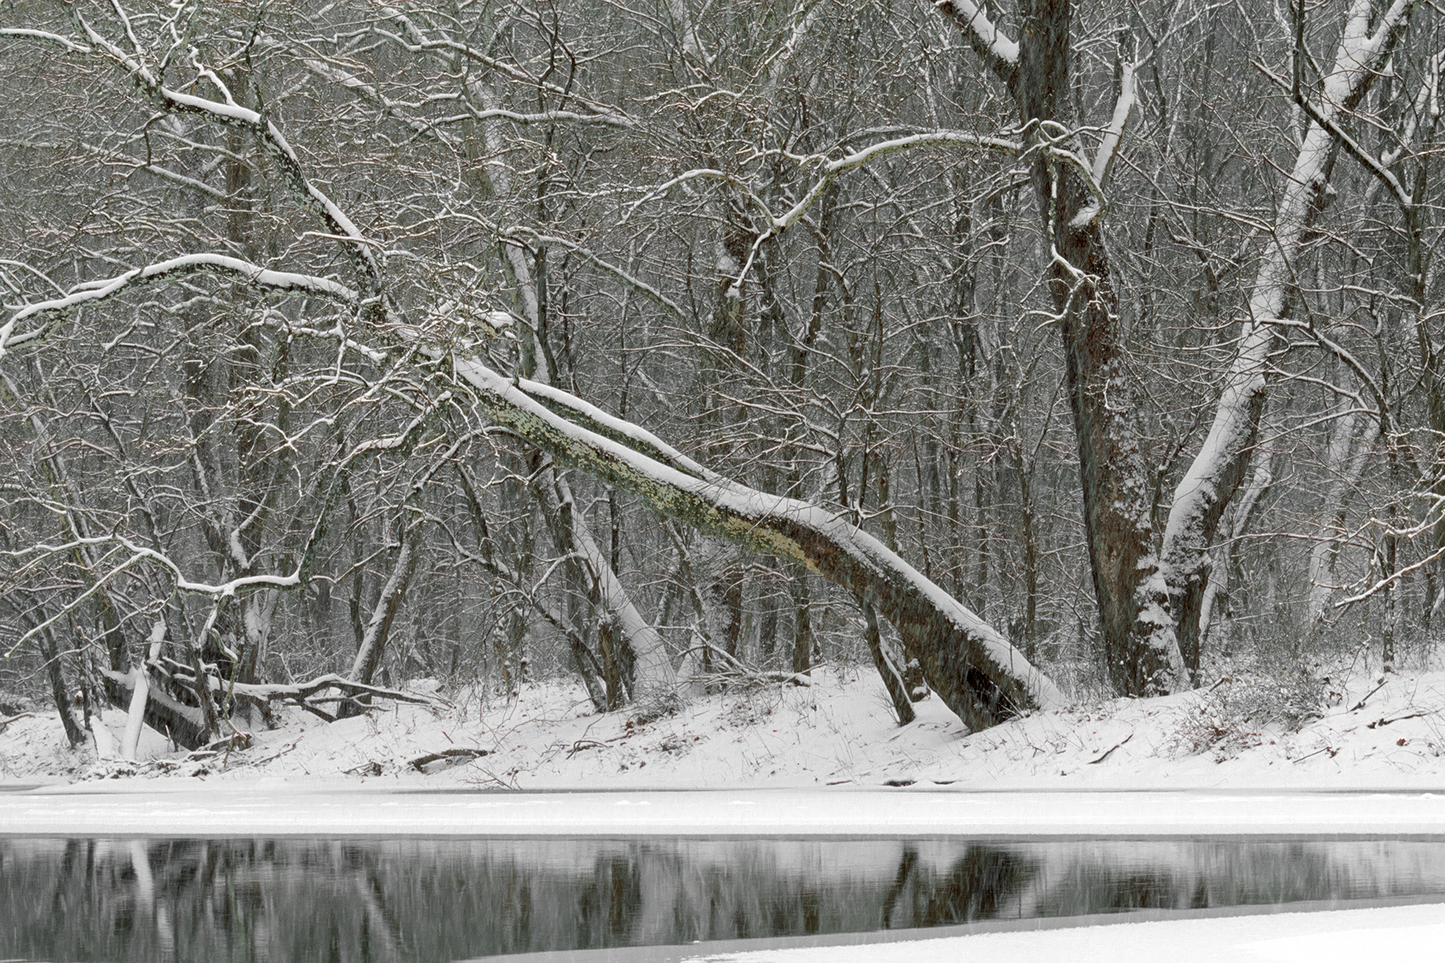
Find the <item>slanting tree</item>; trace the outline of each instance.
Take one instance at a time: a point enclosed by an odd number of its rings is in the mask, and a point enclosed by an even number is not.
[[[1206,621],[1235,649],[1332,611],[1394,631],[1404,600],[1440,593],[1441,396],[1433,98],[1441,68],[1429,7],[1401,1],[1144,0],[1134,8],[1028,0],[786,0],[770,5],[450,3],[135,6],[17,4],[1,30],[0,233],[20,255],[0,259],[0,432],[22,454],[0,474],[5,603],[63,682],[80,667],[119,700],[144,666],[152,693],[196,691],[197,732],[213,731],[233,700],[274,678],[344,677],[354,711],[390,673],[478,671],[511,691],[525,674],[576,669],[597,709],[672,698],[691,651],[783,675],[838,656],[875,660],[902,719],[917,688],[900,678],[906,659],[974,726],[1058,697],[1032,666],[1034,655],[1059,677],[1139,695],[1186,687],[1225,656]]]
[[[181,253],[159,258],[131,249],[126,258],[142,262],[122,272],[81,278],[49,298],[29,297],[0,324],[0,363],[32,351],[43,355],[47,338],[79,316],[128,302],[145,290],[179,293],[219,281],[242,285],[304,317],[316,309],[335,326],[315,329],[288,314],[284,330],[333,342],[341,357],[363,358],[377,369],[359,383],[362,394],[393,397],[412,411],[395,435],[356,445],[322,472],[316,526],[285,556],[291,563],[274,574],[245,572],[216,582],[192,578],[185,562],[115,531],[16,549],[25,558],[97,545],[115,554],[121,567],[158,568],[177,592],[214,600],[214,613],[225,600],[264,590],[300,590],[311,582],[325,524],[348,473],[340,469],[369,452],[411,452],[448,411],[465,421],[477,412],[562,464],[631,493],[649,506],[706,534],[784,557],[831,579],[890,620],[932,687],[972,728],[986,727],[1023,710],[1059,703],[1059,690],[997,631],[919,573],[849,517],[804,500],[769,495],[715,474],[634,424],[608,416],[571,393],[527,377],[519,365],[506,375],[496,370],[514,346],[540,334],[541,320],[500,311],[496,303],[440,301],[429,290],[394,281],[377,245],[313,173],[266,105],[260,78],[249,83],[256,107],[240,101],[198,46],[159,55],[118,7],[115,23],[103,29],[80,17],[76,34],[5,28],[2,35],[47,44],[135,84],[152,110],[240,136],[254,145],[288,218],[308,220],[317,230],[300,233],[294,264],[278,253],[265,266],[231,253]],[[832,182],[898,152],[933,149],[1019,154],[1026,146],[1012,139],[953,131],[932,131],[882,139],[809,170],[813,182],[778,214],[750,196],[757,213],[768,212],[739,269],[745,275],[763,244],[801,222]],[[375,667],[375,645],[395,622],[397,602],[414,573],[414,522],[425,515],[409,493],[397,504],[392,564],[365,625],[352,673],[365,676]],[[610,610],[628,612],[607,575],[607,558],[576,526],[571,549],[586,559]],[[664,650],[632,646],[638,679],[667,679],[672,670]],[[345,265],[350,284],[328,277],[318,242]],[[149,19],[159,45],[175,23]],[[1071,153],[1043,146],[1063,164],[1079,163]],[[483,348],[479,337],[490,332],[501,336],[494,348]]]
[[[1352,0],[1346,11],[1336,53],[1313,96],[1302,87],[1301,74],[1308,53],[1297,46],[1291,93],[1308,118],[1293,167],[1286,177],[1241,323],[1236,356],[1224,380],[1209,432],[1174,492],[1159,552],[1144,574],[1135,636],[1154,648],[1179,649],[1191,674],[1198,671],[1200,607],[1208,584],[1208,553],[1224,512],[1246,480],[1274,370],[1269,356],[1290,316],[1291,289],[1298,284],[1297,268],[1309,229],[1329,198],[1331,172],[1350,116],[1379,77],[1418,3],[1395,0],[1379,11],[1371,0]],[[1303,36],[1303,4],[1296,12],[1298,37]]]
[[[1327,197],[1331,169],[1349,117],[1385,66],[1417,3],[1395,0],[1379,12],[1372,0],[1354,0],[1348,5],[1336,53],[1314,96],[1302,87],[1304,11],[1296,10],[1296,76],[1285,85],[1309,117],[1293,168],[1287,176],[1244,313],[1235,359],[1225,379],[1208,435],[1176,488],[1158,544],[1152,527],[1152,495],[1141,424],[1142,390],[1125,365],[1128,353],[1103,226],[1107,176],[1136,99],[1136,64],[1129,58],[1121,62],[1116,103],[1089,172],[1054,163],[1044,154],[1034,161],[1032,175],[1050,258],[1046,268],[1065,357],[1079,457],[1086,532],[1110,678],[1119,693],[1150,694],[1191,687],[1199,667],[1199,613],[1208,583],[1208,554],[1223,514],[1246,478],[1272,376],[1270,356],[1288,309],[1295,268],[1307,231]],[[1055,0],[1021,0],[1015,41],[973,0],[941,0],[937,8],[955,23],[1016,102],[1021,119],[1036,138],[1074,139],[1077,121],[1070,117],[1072,4]]]

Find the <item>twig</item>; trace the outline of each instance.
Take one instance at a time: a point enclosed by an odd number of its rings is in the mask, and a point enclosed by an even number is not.
[[[296,749],[298,744],[295,742],[271,755],[257,760],[244,760],[249,765],[254,767],[266,764]]]
[[[1349,710],[1352,712],[1358,711],[1364,707],[1368,699],[1381,689],[1387,682],[1389,678],[1382,678],[1379,683],[1356,704]]]
[[[1292,760],[1293,763],[1298,764],[1304,760],[1323,752],[1327,752],[1331,758],[1338,754],[1339,749],[1327,745],[1315,751]]]
[[[733,665],[734,669],[714,670],[704,674],[700,673],[698,678],[708,678],[725,681],[731,679],[737,679],[757,683],[773,682],[790,684],[802,687],[812,687],[813,681],[809,676],[799,673],[760,669],[749,666],[716,645],[705,641],[684,651],[681,656],[700,651],[710,651]]]
[[[1435,714],[1435,711],[1419,712],[1398,716],[1390,719],[1382,718],[1374,722],[1367,724],[1366,728],[1373,729],[1391,724],[1394,722],[1414,718],[1422,717]]]
[[[1101,763],[1116,750],[1131,740],[1133,736],[1132,732],[1120,742],[1106,751],[1101,755],[1087,763],[1090,765]]]

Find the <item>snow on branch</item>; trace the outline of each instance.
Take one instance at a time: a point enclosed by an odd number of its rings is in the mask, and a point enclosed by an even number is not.
[[[289,575],[256,575],[242,576],[223,583],[196,582],[185,577],[179,565],[166,554],[138,544],[122,535],[113,535],[77,537],[61,544],[38,543],[21,549],[0,551],[0,555],[21,560],[28,559],[27,566],[49,557],[72,554],[80,549],[106,547],[111,549],[95,563],[104,565],[117,556],[124,555],[109,571],[96,576],[90,586],[63,606],[53,615],[27,632],[2,655],[8,659],[26,642],[65,618],[83,602],[130,569],[147,562],[157,564],[171,574],[175,591],[190,594],[204,595],[218,600],[232,597],[250,588],[293,588],[302,584],[299,570]]]
[[[77,21],[84,29],[91,44],[127,72],[145,94],[168,112],[198,115],[251,133],[275,160],[303,206],[324,220],[332,234],[347,244],[349,255],[367,287],[366,301],[379,301],[383,284],[383,271],[369,241],[340,207],[306,177],[298,156],[280,129],[262,114],[236,103],[218,76],[200,63],[193,64],[197,72],[221,92],[223,99],[217,100],[169,88],[147,64],[144,50],[126,24],[135,53],[128,53],[114,44],[77,14]]]
[[[1407,213],[1414,207],[1415,200],[1383,162],[1370,153],[1342,128],[1333,115],[1328,116],[1312,103],[1301,91],[1294,94],[1294,102],[1304,111],[1311,121],[1328,131],[1358,161],[1389,190],[1402,210]],[[1271,71],[1263,64],[1257,61],[1253,64],[1265,77],[1284,90],[1291,90],[1290,82]]]
[[[740,190],[748,200],[761,210],[763,216],[771,220],[771,214],[762,200],[736,175],[721,170],[709,168],[700,168],[687,171],[651,189],[639,199],[628,206],[620,222],[625,225],[636,210],[649,201],[664,195],[674,187],[694,180],[707,179],[722,181]]]
[[[14,349],[43,340],[54,325],[42,325],[16,335],[16,327],[25,320],[67,316],[87,305],[104,300],[136,286],[147,284],[172,276],[196,273],[211,273],[232,276],[257,287],[275,291],[317,295],[355,307],[360,299],[356,291],[330,279],[296,273],[270,270],[239,258],[211,253],[200,253],[180,256],[140,267],[111,278],[90,281],[77,285],[60,297],[27,305],[17,310],[0,327],[0,358]]]
[[[1416,562],[1398,569],[1375,581],[1356,594],[1339,600],[1333,604],[1336,609],[1345,608],[1369,599],[1410,575],[1427,567],[1445,555],[1445,548],[1440,548]]]
[[[167,555],[136,543],[120,535],[78,537],[61,545],[39,544],[18,550],[10,550],[0,553],[12,557],[65,554],[84,547],[111,546],[129,553],[130,557],[121,563],[107,578],[98,580],[99,584],[142,561],[153,561],[172,573],[176,590],[183,593],[204,595],[219,598],[234,597],[238,592],[255,587],[288,588],[300,585],[297,575],[256,575],[242,576],[223,583],[196,582],[185,577],[179,565]]]
[[[564,87],[538,77],[511,63],[494,58],[468,43],[443,37],[437,38],[428,36],[418,24],[397,7],[381,6],[381,12],[401,25],[404,36],[381,29],[375,31],[411,52],[437,52],[461,57],[522,83],[584,107],[600,120],[616,126],[630,128],[638,126],[636,120],[623,111],[596,103],[577,92],[570,84]]]
[[[93,52],[92,48],[60,35],[41,30],[24,28],[0,28],[0,36],[6,36],[39,40],[57,45],[69,52],[87,54]]]
[[[823,163],[818,181],[791,209],[779,217],[772,217],[766,236],[778,234],[795,224],[813,205],[837,176],[864,166],[883,157],[917,148],[943,146],[955,146],[981,149],[1009,154],[1024,153],[1025,146],[1022,141],[1005,137],[990,137],[957,130],[936,130],[922,132],[876,143],[839,159]],[[798,158],[806,163],[823,159],[818,158]]]
[[[1101,187],[1105,182],[1137,98],[1135,63],[1131,62],[1123,66],[1120,84],[1121,88],[1110,122],[1096,154],[1092,169],[1093,179]]]
[[[654,286],[601,257],[589,249],[565,238],[542,234],[522,226],[515,226],[502,233],[516,235],[526,235],[538,244],[563,247],[604,271],[614,276],[645,297],[682,319],[688,317],[683,309]]]
[[[290,685],[274,684],[270,685],[235,683],[233,687],[235,691],[260,699],[301,701],[327,688],[341,690],[349,698],[361,695],[369,695],[397,701],[440,708],[447,706],[443,700],[431,696],[360,683],[331,673],[302,683]]]
[[[608,114],[585,114],[574,111],[556,110],[528,113],[524,113],[503,108],[489,108],[483,109],[471,108],[468,113],[451,118],[444,118],[444,122],[455,122],[500,119],[526,125],[537,124],[551,124],[559,122],[592,123],[629,128],[635,125],[614,115]]]
[[[971,0],[936,0],[935,6],[941,13],[950,18],[967,34],[972,44],[978,52],[987,58],[992,69],[1001,76],[1006,76],[1017,69],[1020,55],[1019,44],[1005,34],[988,16],[981,6]]]
[[[762,244],[796,224],[823,195],[834,179],[843,174],[866,166],[879,159],[909,150],[945,146],[972,148],[1013,155],[1022,155],[1033,150],[1043,150],[1058,160],[1078,168],[1091,191],[1098,200],[1090,209],[1095,217],[1102,208],[1102,191],[1089,166],[1074,152],[1061,145],[1069,141],[1073,135],[1059,124],[1047,123],[1026,126],[1019,134],[1037,133],[1031,138],[995,137],[954,130],[925,131],[879,142],[831,161],[820,155],[805,156],[785,155],[803,165],[818,165],[819,174],[812,187],[787,211],[778,216],[763,207],[768,226],[754,240],[746,261],[733,284],[739,287],[751,270]],[[696,171],[682,176],[657,191],[690,176],[720,176],[735,182],[737,178],[712,171]],[[763,203],[750,191],[748,197],[761,207]]]

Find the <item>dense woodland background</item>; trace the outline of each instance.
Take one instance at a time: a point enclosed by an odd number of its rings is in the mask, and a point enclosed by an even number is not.
[[[1290,676],[1344,654],[1390,664],[1427,658],[1440,631],[1445,543],[1445,328],[1440,307],[1442,16],[1437,4],[1357,0],[1137,0],[1129,3],[606,0],[418,3],[76,3],[0,1],[0,424],[0,690],[126,702],[140,680],[171,703],[169,725],[199,744],[245,704],[326,674],[381,687],[421,675],[514,688],[526,677],[579,672],[599,709],[615,708],[676,677],[804,673],[820,660],[868,660],[919,693],[907,661],[948,698],[927,632],[911,635],[869,583],[828,580],[757,548],[775,528],[731,535],[667,502],[667,485],[619,484],[611,461],[540,442],[497,408],[507,378],[562,419],[657,456],[652,439],[740,486],[820,505],[892,549],[1071,695],[1157,692],[1210,681],[1242,660]],[[1189,533],[1180,480],[1220,448],[1220,412],[1243,419]],[[1037,703],[973,661],[959,703],[1003,714]],[[501,376],[490,390],[456,372],[465,356]],[[1138,641],[1166,622],[1173,650]]]

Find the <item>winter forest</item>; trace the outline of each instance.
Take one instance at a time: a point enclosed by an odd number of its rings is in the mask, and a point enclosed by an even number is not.
[[[579,677],[595,708],[662,712],[692,691],[742,678],[795,679],[836,660],[876,667],[901,722],[931,693],[974,730],[1084,694],[1157,695],[1209,684],[1242,663],[1307,689],[1323,658],[1345,655],[1387,668],[1427,658],[1445,623],[1445,321],[1437,253],[1445,229],[1444,14],[1436,0],[757,0],[518,0],[201,2],[0,0],[0,490],[0,689],[68,705],[134,705],[180,745],[196,748],[288,700],[327,718],[354,714],[418,677],[512,688],[529,678]],[[85,738],[79,710],[60,712],[74,743]]]

